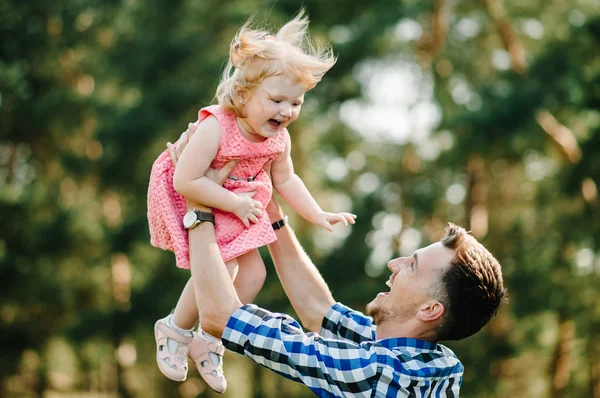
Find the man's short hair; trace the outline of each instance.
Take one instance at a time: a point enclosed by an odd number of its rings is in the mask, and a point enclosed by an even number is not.
[[[438,298],[445,308],[445,312],[437,331],[437,340],[459,340],[467,337],[477,332],[496,314],[505,294],[500,264],[488,250],[463,228],[448,222],[444,235],[440,240],[444,246],[455,251],[455,255],[446,270],[441,276],[436,289]]]

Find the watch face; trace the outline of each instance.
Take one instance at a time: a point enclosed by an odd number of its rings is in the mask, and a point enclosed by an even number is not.
[[[188,211],[185,215],[183,220],[183,224],[185,228],[190,228],[194,223],[197,219],[197,216],[195,212],[193,211]]]

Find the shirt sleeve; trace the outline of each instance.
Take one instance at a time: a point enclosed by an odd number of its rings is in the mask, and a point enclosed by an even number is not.
[[[320,334],[325,337],[338,338],[346,339],[358,343],[375,340],[375,325],[373,325],[372,318],[364,315],[363,313],[356,311],[338,302],[332,306],[324,317]]]
[[[222,340],[227,349],[248,357],[283,376],[306,385],[319,396],[339,396],[371,390],[377,374],[377,354],[371,342],[361,344],[351,341],[325,338],[315,333],[304,333],[298,322],[288,315],[279,313],[272,313],[249,303],[235,311],[232,315],[223,333]]]

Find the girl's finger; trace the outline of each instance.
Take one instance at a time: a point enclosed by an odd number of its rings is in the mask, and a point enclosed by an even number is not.
[[[261,210],[257,208],[256,208],[252,210],[252,214],[256,216],[257,217],[263,216],[262,215],[262,210]]]

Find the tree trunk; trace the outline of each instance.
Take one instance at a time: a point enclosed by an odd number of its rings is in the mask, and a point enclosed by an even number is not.
[[[592,337],[590,340],[590,382],[589,380],[590,395],[588,395],[592,398],[600,398],[600,343],[597,339]],[[593,336],[594,330],[592,330],[590,336]]]
[[[483,0],[487,12],[493,22],[505,48],[511,59],[512,67],[514,71],[520,74],[525,74],[527,71],[527,63],[524,48],[516,31],[506,11],[502,0]]]
[[[556,344],[551,373],[552,379],[551,398],[562,398],[566,396],[566,388],[568,384],[570,376],[572,364],[570,358],[570,352],[573,347],[575,331],[575,326],[573,321],[565,318],[564,314],[559,314],[559,335]]]
[[[467,168],[467,172],[469,180],[467,198],[465,203],[466,207],[467,229],[478,239],[484,238],[488,231],[488,194],[487,177],[485,171],[485,162],[480,156],[472,156],[468,161]]]

